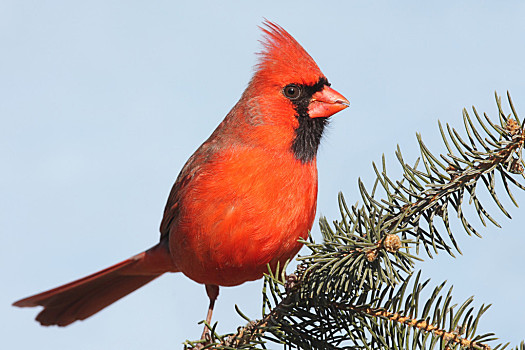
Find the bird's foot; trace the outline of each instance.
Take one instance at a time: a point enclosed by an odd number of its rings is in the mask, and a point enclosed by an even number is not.
[[[206,324],[205,324],[203,332],[200,339],[202,341],[205,343],[207,343],[211,342],[211,335],[210,330]]]
[[[294,273],[287,275],[285,281],[285,289],[287,293],[289,293],[297,287],[299,283],[299,279],[296,274],[292,274]]]

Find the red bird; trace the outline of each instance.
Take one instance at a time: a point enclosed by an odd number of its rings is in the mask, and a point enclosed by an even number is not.
[[[273,268],[293,257],[301,247],[300,238],[306,238],[314,220],[317,196],[317,178],[316,155],[322,134],[330,116],[348,107],[349,103],[343,96],[331,88],[327,79],[307,52],[281,27],[266,20],[264,29],[264,47],[252,78],[239,101],[211,135],[187,161],[173,186],[166,205],[160,229],[160,242],[148,250],[96,273],[48,291],[15,302],[14,306],[23,307],[44,306],[36,319],[43,325],[66,326],[78,320],[86,319],[119,299],[167,272],[181,272],[194,281],[205,284],[210,301],[207,320],[210,324],[214,304],[219,292],[219,286],[233,286],[261,278],[269,266]]]

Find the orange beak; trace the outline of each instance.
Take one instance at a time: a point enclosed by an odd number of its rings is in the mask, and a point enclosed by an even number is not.
[[[342,95],[333,89],[326,85],[321,91],[317,92],[313,95],[308,109],[309,118],[328,117],[348,107],[350,102]]]

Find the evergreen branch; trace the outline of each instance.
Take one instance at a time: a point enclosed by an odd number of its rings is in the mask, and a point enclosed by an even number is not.
[[[261,320],[251,322],[245,327],[239,328],[236,334],[222,338],[220,343],[214,343],[213,349],[229,349],[233,348],[250,349],[259,349],[253,342],[253,338],[261,338],[263,330],[272,333],[274,338],[267,337],[263,338],[303,349],[376,349],[407,348],[409,344],[413,349],[432,349],[439,342],[449,348],[462,348],[484,350],[491,349],[485,342],[492,340],[492,334],[475,335],[476,327],[481,316],[489,307],[482,306],[476,316],[472,316],[473,308],[468,309],[474,299],[470,298],[459,307],[452,303],[451,288],[445,298],[441,294],[444,283],[436,287],[417,319],[421,293],[430,281],[420,282],[420,271],[416,276],[412,287],[409,286],[410,277],[395,290],[391,287],[372,291],[343,302],[335,301],[328,301],[322,304],[310,305],[297,295],[299,285],[288,286],[287,296],[283,299]],[[268,276],[264,282],[269,283],[274,277]],[[449,328],[444,327],[448,318]],[[405,292],[412,289],[410,295]],[[260,341],[257,346],[264,346]]]
[[[447,124],[448,136],[461,157],[455,155],[440,122],[440,131],[448,152],[447,156],[440,155],[446,164],[441,163],[429,150],[418,134],[418,141],[421,151],[421,156],[426,172],[417,170],[417,164],[413,167],[404,162],[399,147],[396,154],[404,172],[403,178],[410,183],[408,188],[400,182],[394,183],[387,177],[385,166],[381,174],[374,165],[379,184],[383,186],[388,199],[381,201],[381,207],[387,214],[381,218],[384,222],[383,233],[387,234],[395,227],[399,227],[404,231],[403,237],[412,236],[416,238],[416,245],[423,244],[427,252],[431,257],[431,249],[435,252],[442,249],[453,255],[452,251],[433,223],[436,216],[442,218],[446,227],[449,223],[447,206],[451,205],[457,213],[467,233],[479,235],[462,213],[463,196],[466,189],[470,196],[470,201],[474,202],[480,220],[485,224],[484,217],[496,225],[499,226],[489,213],[485,210],[476,194],[476,186],[480,178],[496,204],[506,216],[511,217],[503,206],[495,190],[495,171],[499,172],[506,191],[513,203],[517,204],[509,188],[507,179],[518,187],[523,189],[523,186],[513,179],[510,174],[523,174],[523,163],[521,155],[525,140],[525,134],[519,123],[519,119],[512,105],[514,117],[500,117],[503,126],[494,125],[485,114],[486,119],[494,131],[500,135],[499,139],[494,136],[480,118],[475,109],[473,109],[477,119],[485,132],[494,140],[494,149],[489,148],[475,127],[468,113],[464,110],[463,119],[469,142],[464,141],[457,131]],[[369,196],[360,183],[361,196],[365,201],[378,203]],[[447,233],[454,247],[459,251],[451,231],[447,229]],[[419,224],[422,217],[427,224],[429,230],[423,230]],[[356,224],[354,231],[363,235],[367,234]],[[477,150],[476,141],[484,148],[484,153]],[[500,113],[502,115],[500,98],[496,96]],[[352,212],[345,208],[346,215],[352,216]],[[365,206],[369,211],[371,206]]]
[[[415,328],[425,332],[432,332],[437,337],[443,339],[444,342],[449,343],[456,343],[462,346],[470,349],[489,350],[490,346],[467,339],[461,337],[460,332],[456,331],[447,331],[424,320],[419,320],[404,316],[398,313],[393,313],[380,309],[364,307],[356,307],[349,305],[341,304],[343,305],[336,305],[337,308],[341,310],[351,310],[355,312],[363,313],[369,316],[383,318]]]

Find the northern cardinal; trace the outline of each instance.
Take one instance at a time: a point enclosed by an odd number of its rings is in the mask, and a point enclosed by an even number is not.
[[[317,176],[316,155],[322,134],[330,116],[348,107],[349,103],[343,96],[331,88],[327,79],[307,52],[279,25],[266,21],[262,30],[264,34],[263,48],[252,79],[238,102],[212,134],[186,162],[170,192],[160,229],[161,235],[159,243],[146,251],[96,273],[64,285],[18,301],[13,304],[19,307],[45,307],[36,318],[42,325],[66,326],[78,320],[84,320],[121,298],[167,272],[181,272],[194,281],[204,284],[210,301],[206,320],[210,324],[214,304],[221,286],[233,286],[261,278],[269,266],[274,269],[294,256],[301,247],[300,238],[306,238],[314,220],[317,196]]]

